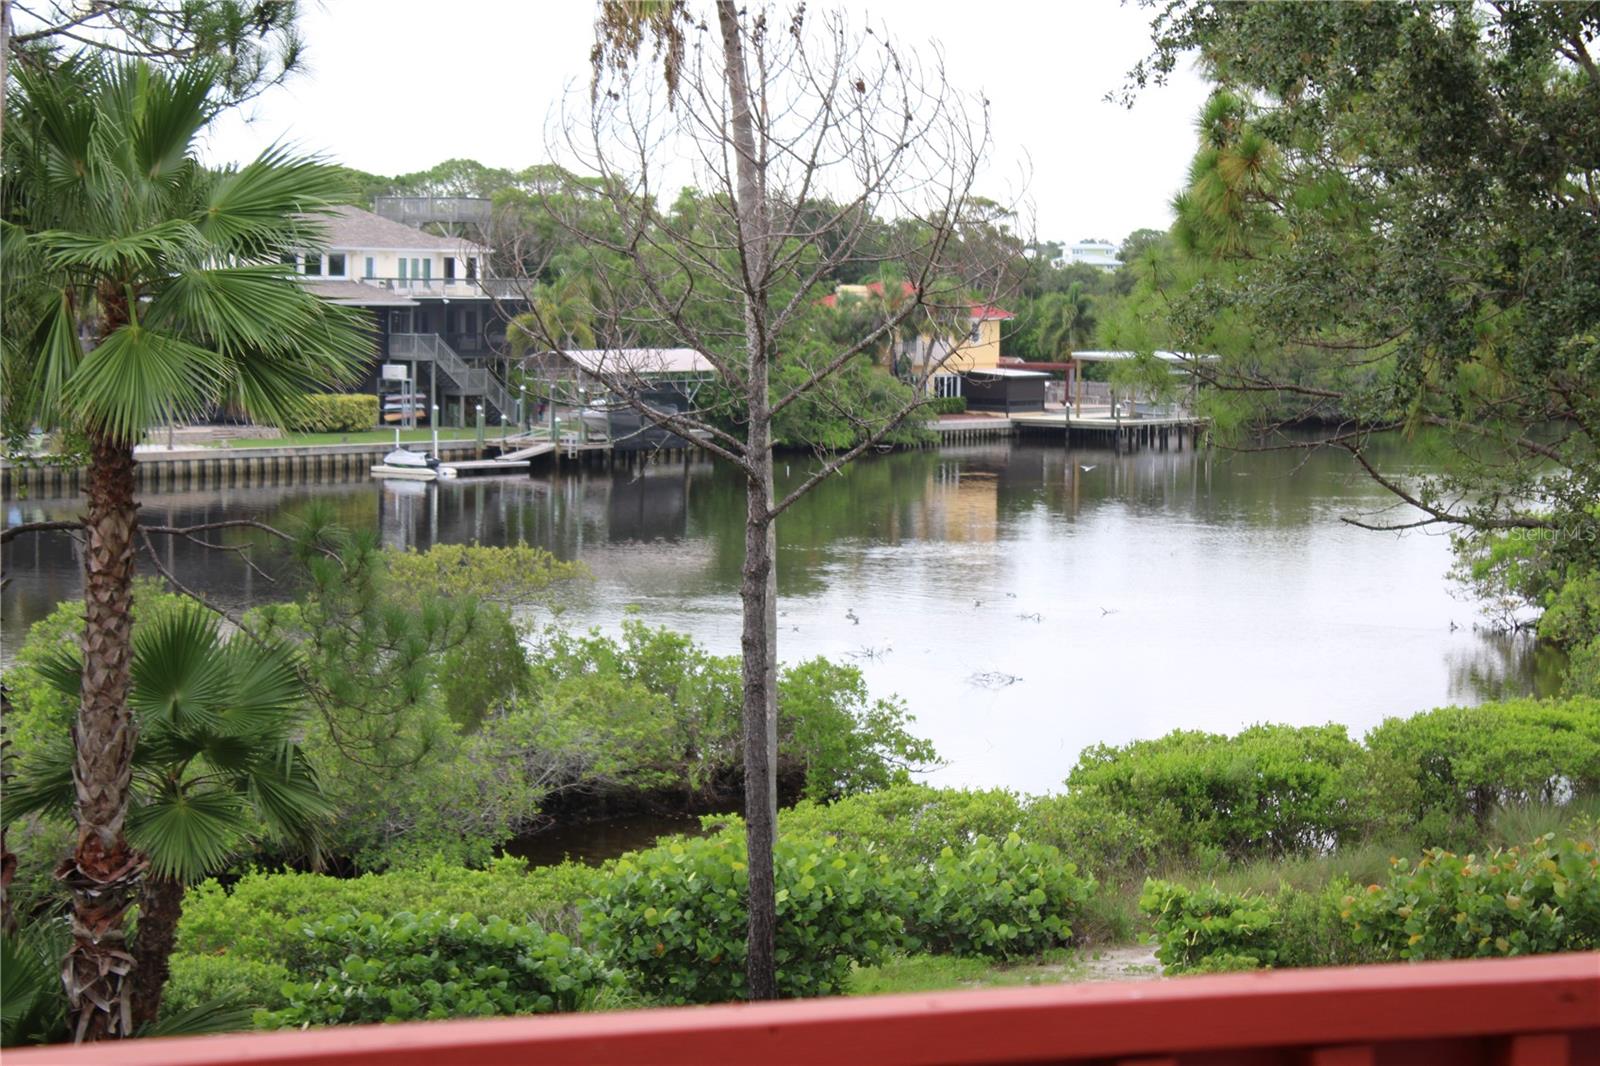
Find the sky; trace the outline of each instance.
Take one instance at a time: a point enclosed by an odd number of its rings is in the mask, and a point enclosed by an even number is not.
[[[207,156],[215,163],[247,161],[275,141],[287,141],[363,171],[389,175],[417,171],[457,156],[512,169],[546,161],[545,124],[571,86],[586,86],[595,7],[583,0],[311,0],[301,22],[309,47],[305,72],[217,122],[208,135]],[[1169,200],[1181,185],[1195,145],[1193,122],[1205,95],[1204,82],[1190,69],[1179,70],[1166,87],[1146,89],[1131,110],[1104,98],[1121,87],[1127,70],[1148,52],[1147,9],[1113,0],[866,0],[850,10],[886,27],[906,47],[942,47],[954,85],[984,93],[993,104],[995,143],[988,176],[996,199],[1010,201],[1022,174],[1040,240],[1120,239],[1139,227],[1165,228],[1170,222]]]

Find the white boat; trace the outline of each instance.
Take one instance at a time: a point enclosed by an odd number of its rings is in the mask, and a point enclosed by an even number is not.
[[[438,459],[425,453],[412,452],[402,447],[397,447],[385,455],[383,459],[383,465],[394,467],[409,468],[423,468],[434,469],[440,464]]]

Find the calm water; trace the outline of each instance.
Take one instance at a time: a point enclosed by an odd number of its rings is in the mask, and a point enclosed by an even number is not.
[[[902,696],[948,763],[930,775],[935,782],[1052,790],[1085,745],[1154,736],[1176,727],[1229,731],[1257,721],[1342,722],[1359,731],[1388,715],[1544,688],[1554,666],[1525,641],[1474,632],[1474,605],[1451,597],[1447,537],[1363,532],[1338,519],[1388,505],[1384,496],[1341,455],[1065,451],[1058,446],[997,444],[867,458],[798,504],[780,520],[781,656],[788,661],[819,654],[856,660],[876,694]],[[742,486],[734,475],[708,462],[680,458],[639,469],[566,468],[563,476],[511,480],[216,489],[145,497],[146,520],[178,524],[248,515],[283,526],[313,498],[334,503],[347,525],[378,528],[387,545],[424,547],[436,541],[529,542],[587,563],[596,577],[564,614],[569,624],[615,629],[626,607],[637,606],[646,620],[687,630],[719,653],[738,653]],[[6,549],[2,631],[8,652],[32,620],[79,590],[78,564],[65,537],[30,537]],[[224,553],[171,544],[169,560],[195,587],[234,605],[287,594]],[[6,501],[7,522],[67,517],[81,508],[75,500]],[[270,544],[258,555],[269,572],[283,569]],[[802,458],[779,471],[795,482],[809,463]]]

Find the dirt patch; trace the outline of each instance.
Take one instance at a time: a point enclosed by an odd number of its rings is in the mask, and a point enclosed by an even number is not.
[[[1155,956],[1153,947],[1142,945],[1129,945],[1116,947],[1084,950],[1077,961],[1081,970],[1075,981],[1086,982],[1117,980],[1151,980],[1161,976],[1161,965]]]

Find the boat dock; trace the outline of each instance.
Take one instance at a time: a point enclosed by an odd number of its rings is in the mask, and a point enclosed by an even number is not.
[[[946,416],[932,423],[941,444],[1009,437],[1024,434],[1063,434],[1065,444],[1109,446],[1119,451],[1129,451],[1144,447],[1182,450],[1186,443],[1197,447],[1208,420],[1181,411],[1157,413],[1118,415],[1111,408],[1085,409],[1080,415],[1061,408],[1047,408],[1042,411],[1013,411],[1005,413]]]

